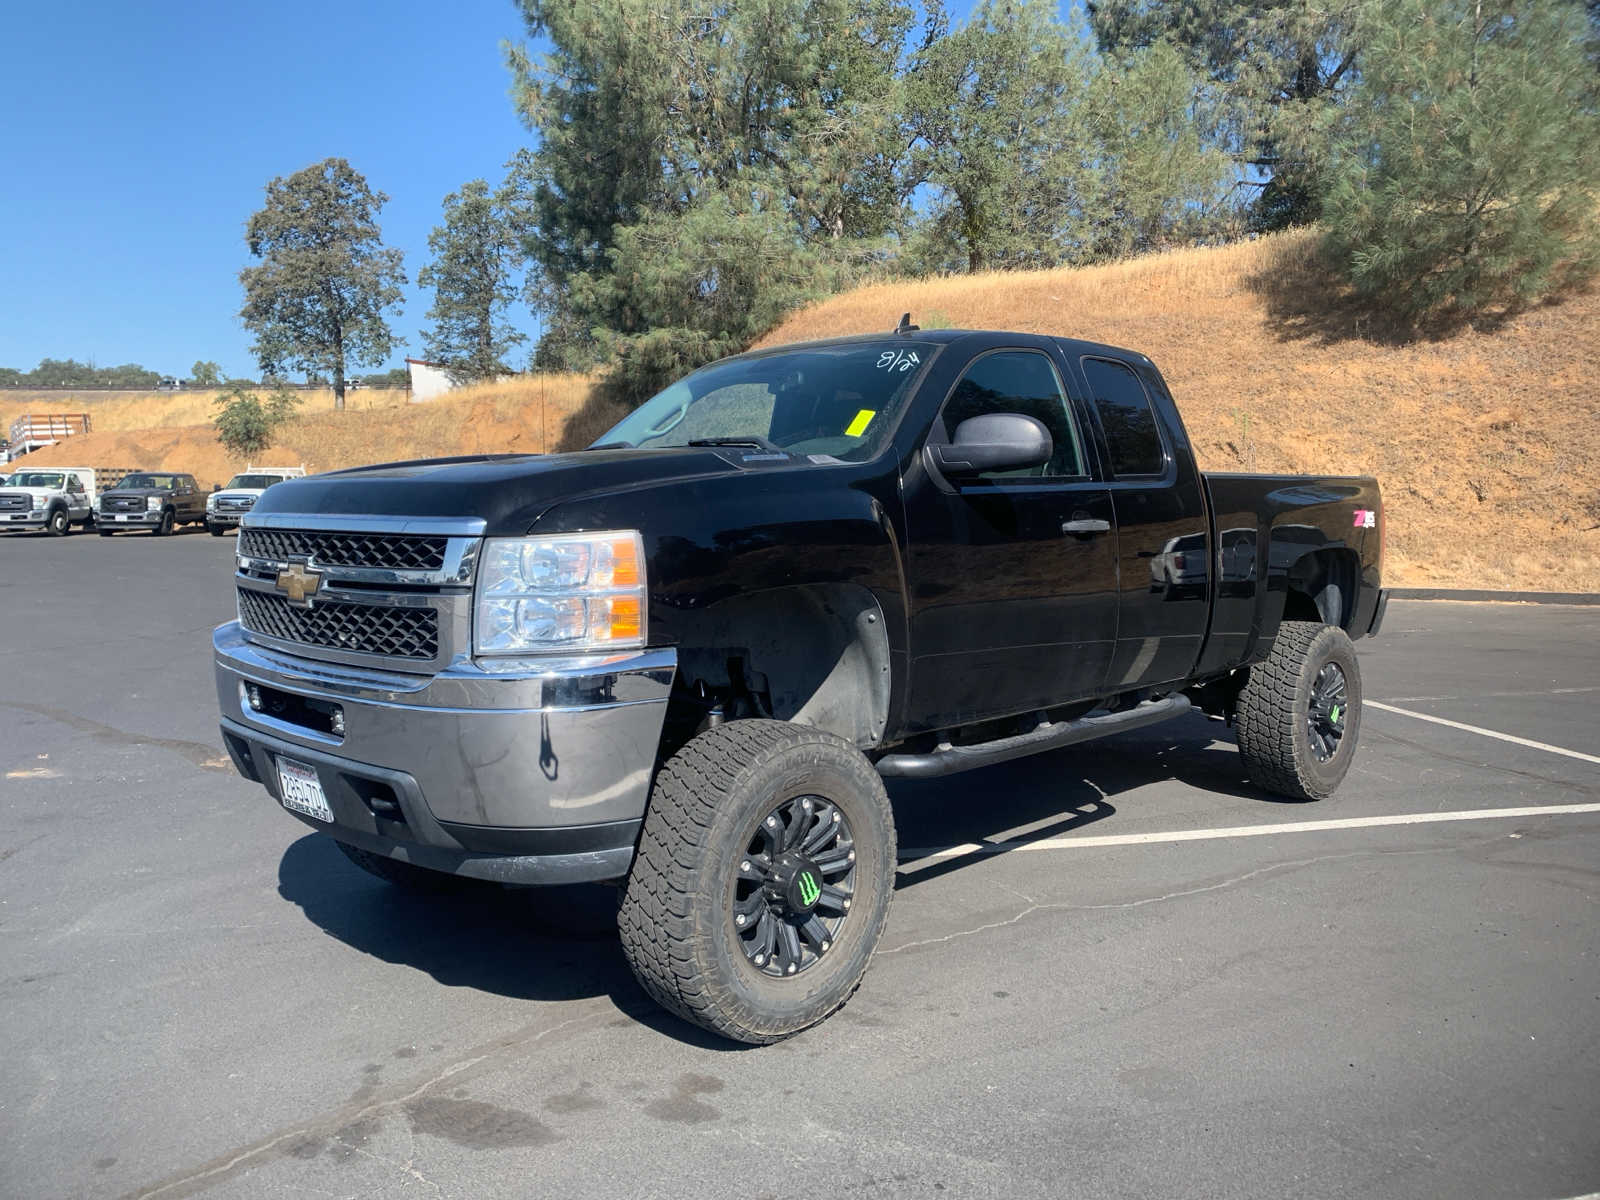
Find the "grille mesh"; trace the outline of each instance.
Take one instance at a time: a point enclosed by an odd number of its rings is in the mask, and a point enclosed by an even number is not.
[[[11,493],[9,494],[0,494],[0,511],[28,511],[31,507],[31,496],[23,493]]]
[[[238,589],[239,614],[246,629],[278,639],[331,649],[418,660],[433,660],[439,649],[438,613],[433,609],[392,607],[321,601],[310,608],[295,607],[279,595],[242,588]]]
[[[375,568],[393,570],[440,570],[444,564],[448,540],[444,537],[405,535],[352,534],[318,531],[251,529],[243,531],[240,552],[243,556],[279,560],[310,558],[320,565]]]
[[[106,511],[123,512],[146,511],[146,499],[142,496],[112,496],[103,501],[102,506]]]

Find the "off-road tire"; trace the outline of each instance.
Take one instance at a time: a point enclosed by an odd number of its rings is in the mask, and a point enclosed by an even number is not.
[[[169,536],[173,533],[175,526],[175,518],[172,510],[164,510],[157,526],[151,530],[152,536],[162,537]]]
[[[621,900],[618,923],[625,956],[646,993],[670,1012],[731,1040],[751,1044],[773,1043],[818,1023],[842,1007],[858,988],[885,924],[895,872],[895,835],[892,812],[881,780],[867,759],[846,740],[825,731],[771,720],[744,720],[713,727],[696,736],[661,767],[654,783],[636,858]],[[852,832],[856,867],[851,905],[830,951],[791,978],[775,978],[754,967],[741,948],[730,905],[739,864],[764,818],[786,802],[806,796],[819,796],[839,809]]]
[[[349,860],[366,872],[405,891],[423,894],[435,894],[459,891],[470,885],[472,881],[442,872],[420,867],[367,851],[335,839],[335,843]]]
[[[207,522],[206,527],[209,533],[215,537],[221,537],[225,535],[227,531],[226,527],[217,526]]]
[[[53,536],[60,537],[66,536],[71,528],[69,515],[65,509],[56,509],[51,511],[47,518],[46,527],[48,533]]]
[[[1249,679],[1239,696],[1235,723],[1238,748],[1250,780],[1260,788],[1295,801],[1325,800],[1340,784],[1352,764],[1360,732],[1362,689],[1359,667],[1353,644],[1341,628],[1310,622],[1282,622],[1268,659],[1249,668]],[[1347,705],[1343,710],[1343,732],[1330,759],[1319,762],[1308,731],[1308,716],[1314,683],[1319,673],[1329,662],[1338,665],[1346,684]]]

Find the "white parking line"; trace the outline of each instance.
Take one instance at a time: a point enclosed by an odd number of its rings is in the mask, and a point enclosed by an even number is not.
[[[1600,765],[1600,756],[1593,755],[1503,733],[1418,712],[1371,700],[1364,700],[1365,706],[1480,735]]]
[[[902,871],[909,865],[972,855],[990,855],[1015,852],[1079,849],[1254,837],[1280,834],[1543,816],[1600,813],[1600,803],[1591,803],[1445,812],[1430,812],[1208,829],[1177,830],[1152,833],[1051,838],[1034,841],[972,843],[948,847],[904,848],[900,853]]]

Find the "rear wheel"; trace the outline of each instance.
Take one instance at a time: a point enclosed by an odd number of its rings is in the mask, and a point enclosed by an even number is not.
[[[1251,781],[1264,789],[1295,800],[1327,799],[1341,782],[1352,764],[1360,729],[1362,687],[1358,661],[1350,638],[1338,627],[1306,622],[1282,622],[1268,660],[1250,667],[1250,677],[1239,697],[1235,724],[1239,750]]]
[[[453,875],[420,867],[367,851],[336,840],[336,844],[349,860],[366,872],[397,887],[410,892],[434,894],[459,891],[472,882]]]
[[[654,786],[636,859],[619,910],[619,932],[628,961],[646,992],[666,1009],[725,1037],[752,1044],[774,1042],[819,1022],[843,1006],[859,985],[883,929],[893,886],[895,838],[892,814],[881,780],[866,758],[849,743],[831,733],[775,721],[751,720],[717,726],[698,735],[662,766]]]

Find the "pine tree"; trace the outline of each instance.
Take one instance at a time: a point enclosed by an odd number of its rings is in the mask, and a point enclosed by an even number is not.
[[[1230,107],[1224,132],[1227,145],[1241,170],[1241,183],[1258,188],[1253,217],[1259,228],[1279,228],[1316,219],[1340,112],[1358,78],[1364,16],[1374,0],[1181,0],[1090,0],[1090,20],[1102,50],[1125,52],[1167,41],[1182,49],[1194,67],[1224,89]]]
[[[1376,16],[1362,82],[1353,106],[1346,150],[1325,204],[1329,248],[1358,290],[1411,317],[1514,309],[1593,273],[1600,265],[1597,191],[1600,187],[1600,123],[1595,110],[1595,77],[1585,57],[1583,12],[1568,0],[1388,0]]]
[[[452,378],[458,381],[491,379],[506,373],[505,356],[527,338],[501,318],[519,293],[512,276],[521,263],[521,250],[509,209],[509,196],[504,192],[491,192],[486,181],[478,178],[446,197],[443,204],[444,222],[430,233],[428,243],[434,259],[418,273],[418,285],[434,289],[435,301],[426,315],[433,325],[423,333],[424,354],[445,364]]]

